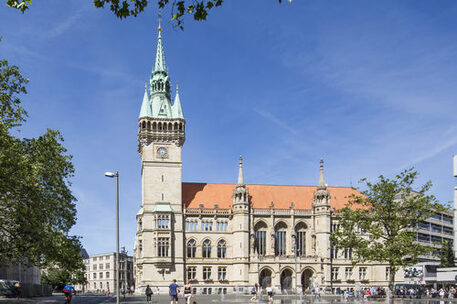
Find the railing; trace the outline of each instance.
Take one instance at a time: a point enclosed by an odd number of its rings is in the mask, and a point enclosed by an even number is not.
[[[185,213],[190,214],[227,214],[227,215],[232,213],[232,210],[230,209],[209,208],[186,208],[185,211]]]
[[[268,215],[272,213],[276,215],[293,215],[291,214],[300,215],[307,215],[312,213],[312,209],[281,209],[259,208],[253,208],[251,212],[255,215]],[[186,208],[185,211],[186,214],[218,214],[229,215],[233,213],[233,209],[224,208],[226,209],[216,208]]]

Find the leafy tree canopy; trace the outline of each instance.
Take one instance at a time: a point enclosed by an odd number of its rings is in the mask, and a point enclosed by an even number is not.
[[[352,195],[346,206],[338,211],[336,217],[340,227],[332,232],[331,239],[333,246],[340,248],[353,248],[354,254],[353,264],[365,261],[387,263],[390,268],[389,288],[393,290],[395,272],[401,267],[416,264],[418,256],[430,252],[433,248],[417,243],[414,230],[418,223],[441,211],[445,210],[445,207],[438,203],[433,195],[427,194],[432,185],[430,181],[413,191],[414,183],[418,174],[411,168],[400,173],[392,180],[381,175],[376,183],[371,183],[365,179],[361,181],[367,190],[361,191],[362,195]]]
[[[80,253],[81,244],[78,237],[69,235],[70,228],[75,224],[76,218],[75,198],[71,193],[69,179],[73,174],[74,168],[66,149],[62,144],[63,138],[58,131],[49,129],[42,135],[36,138],[18,138],[11,133],[25,122],[27,114],[20,104],[20,94],[25,94],[28,79],[22,76],[17,66],[10,66],[7,60],[1,58],[0,63],[0,221],[0,263],[6,264],[20,262],[45,267],[49,265],[55,265],[69,269],[81,269],[83,265]]]
[[[50,268],[42,274],[41,280],[42,284],[47,284],[52,286],[54,290],[62,290],[68,283],[77,284],[81,284],[83,285],[87,283],[87,281],[84,276],[84,271],[80,270],[75,272],[71,272],[67,269],[55,268]]]
[[[206,19],[210,10],[223,4],[223,0],[93,0],[95,7],[102,8],[106,5],[109,5],[110,10],[120,19],[129,17],[130,16],[136,16],[145,10],[148,4],[157,3],[160,9],[164,8],[168,5],[171,5],[172,19],[179,28],[183,29],[183,19],[185,15],[191,15],[195,21],[207,20]],[[32,3],[32,0],[7,0],[7,5],[20,10],[21,12],[25,12],[29,8]],[[277,0],[280,4],[282,0]]]
[[[440,267],[455,267],[454,256],[454,251],[452,245],[449,241],[445,241],[444,243],[443,241],[442,247],[440,253]]]

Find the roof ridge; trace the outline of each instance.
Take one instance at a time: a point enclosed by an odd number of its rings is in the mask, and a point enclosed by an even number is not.
[[[289,184],[285,185],[269,184],[260,184],[250,183],[246,183],[246,186],[252,185],[265,186],[278,186],[285,187],[283,186],[290,187],[319,187],[316,185],[293,185]],[[231,185],[236,186],[236,184],[234,183],[226,183],[208,182],[183,182],[181,183],[192,184],[205,184],[224,185]],[[348,186],[328,186],[326,187],[335,188],[352,188],[354,187]]]

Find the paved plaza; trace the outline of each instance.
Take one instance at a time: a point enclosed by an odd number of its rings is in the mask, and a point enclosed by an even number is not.
[[[345,303],[362,304],[369,304],[367,303],[377,304],[386,303],[386,299],[370,300],[363,300],[353,299],[347,302],[340,297],[323,297],[319,299],[315,299],[309,296],[303,297],[301,300],[292,296],[276,296],[273,303],[278,304],[341,304]],[[250,301],[250,297],[245,295],[228,295],[223,297],[215,295],[198,295],[193,299],[199,304],[228,303],[255,303],[264,304],[268,303],[267,298],[263,296],[260,300],[254,301]],[[22,299],[18,301],[14,299],[4,299],[0,298],[0,304],[9,303],[22,303],[51,304],[64,303],[64,297],[57,295],[49,297]],[[452,304],[457,303],[457,299],[398,299],[394,299],[394,304]],[[115,297],[99,296],[78,296],[73,298],[72,304],[82,304],[115,303]],[[124,300],[122,297],[120,303],[141,304],[147,304],[145,296],[126,296]],[[170,303],[168,296],[162,295],[152,297],[152,304],[166,303]],[[184,304],[184,300],[180,298],[179,303]]]

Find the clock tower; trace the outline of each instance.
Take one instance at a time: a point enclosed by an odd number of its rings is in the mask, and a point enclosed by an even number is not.
[[[137,287],[143,289],[148,285],[162,287],[166,287],[172,279],[182,280],[184,276],[184,244],[182,193],[182,149],[185,139],[185,124],[177,88],[175,99],[172,104],[170,91],[171,85],[166,66],[162,42],[161,27],[159,23],[157,48],[154,68],[149,81],[145,86],[145,90],[139,117],[138,144],[138,149],[142,162],[141,172],[142,184],[142,198],[141,207],[137,215],[137,229],[134,253],[136,260],[135,274]]]

